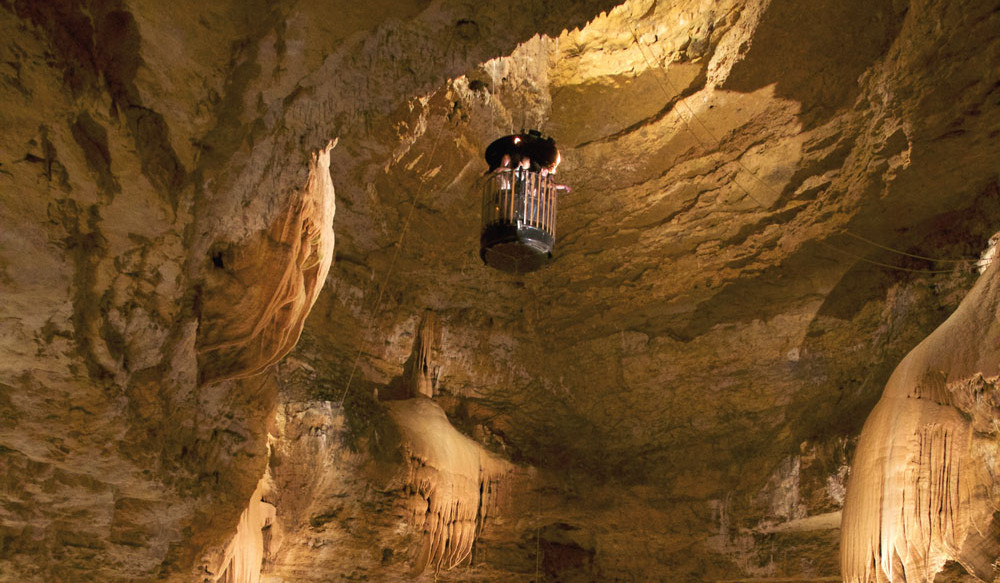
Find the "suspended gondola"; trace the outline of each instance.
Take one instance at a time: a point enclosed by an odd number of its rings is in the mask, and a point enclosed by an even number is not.
[[[526,133],[508,135],[494,141],[486,149],[485,158],[489,168],[482,182],[482,227],[480,241],[480,256],[486,265],[509,273],[526,273],[539,269],[551,260],[556,234],[556,215],[558,194],[570,190],[567,186],[557,183],[553,176],[560,161],[560,155],[553,139],[544,137],[539,131],[532,130]]]

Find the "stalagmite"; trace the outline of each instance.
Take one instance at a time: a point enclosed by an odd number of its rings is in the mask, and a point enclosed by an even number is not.
[[[907,355],[890,377],[882,397],[865,424],[854,461],[843,513],[841,559],[845,583],[900,582],[910,583],[931,582],[948,561],[959,562],[969,573],[989,582],[997,575],[995,563],[1000,556],[1000,543],[993,514],[997,507],[993,476],[1000,470],[1000,433],[996,424],[1000,394],[996,386],[1000,365],[1000,262],[994,262],[983,274],[952,316]]]
[[[429,567],[436,571],[454,568],[470,561],[473,546],[488,520],[508,504],[509,499],[532,478],[528,471],[498,457],[453,427],[441,406],[429,398],[434,388],[436,319],[431,312],[423,314],[403,376],[404,397],[380,404],[370,402],[376,409],[358,413],[370,415],[374,458],[364,462],[365,456],[333,455],[341,445],[336,436],[343,422],[332,402],[286,405],[279,409],[271,438],[270,465],[242,515],[230,542],[206,563],[212,574],[207,583],[259,583],[269,575],[265,559],[295,562],[306,555],[327,553],[308,546],[285,545],[286,541],[323,532],[336,537],[330,548],[368,546],[373,532],[392,533],[383,543],[391,558],[395,548],[409,549],[409,575],[415,577]],[[396,511],[364,519],[365,529],[352,527],[369,504],[384,504]],[[369,486],[378,494],[361,494],[358,482],[340,474],[353,463],[366,477],[365,492]],[[396,565],[405,569],[405,551],[398,560],[380,565],[395,574]]]
[[[404,383],[409,396],[422,396],[430,398],[434,397],[434,390],[437,379],[437,370],[432,362],[432,352],[436,330],[436,319],[433,313],[428,311],[422,317],[417,335],[413,346],[411,358],[407,362],[404,368]]]
[[[403,508],[409,517],[411,527],[422,534],[420,546],[412,563],[412,575],[420,574],[429,564],[436,569],[451,569],[470,559],[473,544],[488,517],[494,513],[521,472],[516,466],[491,454],[453,427],[441,407],[431,400],[437,379],[437,369],[433,361],[436,321],[434,314],[428,311],[422,317],[410,357],[404,368],[403,388],[408,399],[387,403],[388,414],[398,428],[405,467]]]

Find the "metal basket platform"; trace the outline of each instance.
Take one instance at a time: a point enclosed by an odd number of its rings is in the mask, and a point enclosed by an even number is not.
[[[524,273],[536,270],[543,266],[551,259],[555,238],[557,192],[564,187],[555,184],[550,175],[525,169],[498,168],[484,178],[482,199],[483,203],[480,255],[486,265],[511,273]]]

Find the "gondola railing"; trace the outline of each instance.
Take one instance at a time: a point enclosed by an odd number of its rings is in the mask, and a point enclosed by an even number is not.
[[[556,223],[557,193],[560,188],[549,175],[522,169],[500,168],[487,176],[483,186],[483,198],[482,226],[484,230],[493,225],[508,225],[519,229],[525,227],[541,231],[554,241],[555,237]]]
[[[482,224],[480,239],[480,257],[487,266],[511,273],[525,273],[537,270],[552,260],[555,241],[557,198],[560,190],[568,192],[568,187],[555,182],[553,176],[561,158],[553,139],[544,137],[540,132],[533,130],[498,138],[487,147],[483,157],[490,168],[481,180]]]

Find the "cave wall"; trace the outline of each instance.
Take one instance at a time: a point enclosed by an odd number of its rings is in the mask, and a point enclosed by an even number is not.
[[[856,435],[897,362],[953,310],[977,276],[971,264],[997,226],[999,13],[996,1],[706,2],[514,2],[498,6],[442,1],[333,6],[284,1],[216,4],[5,0],[0,6],[0,291],[0,579],[22,581],[213,580],[225,574],[230,540],[275,451],[284,449],[286,499],[275,506],[298,529],[262,566],[345,574],[349,558],[384,573],[404,573],[412,537],[391,525],[372,533],[352,526],[393,501],[370,491],[365,448],[379,417],[372,390],[389,393],[403,373],[425,308],[438,320],[434,395],[455,426],[495,454],[540,471],[505,524],[484,530],[467,570],[445,576],[498,580],[541,573],[554,580],[836,577],[830,548]],[[561,202],[556,263],[531,277],[512,278],[484,270],[476,257],[477,204],[469,204],[485,144],[525,123],[552,132],[564,149],[560,178],[575,190]],[[302,443],[273,442],[284,422]],[[303,333],[291,365],[275,370]]]
[[[512,27],[485,18],[480,31],[476,7],[423,3],[359,10],[336,23],[321,16],[325,7],[283,3],[163,4],[68,2],[4,2],[0,7],[3,36],[1,179],[0,277],[3,282],[2,357],[3,578],[21,580],[182,580],[216,576],[218,557],[266,466],[266,423],[276,404],[276,389],[266,370],[293,346],[333,260],[333,197],[328,140],[364,129],[374,112],[397,107],[403,96],[480,56],[511,45],[530,28],[564,26],[596,9],[582,4],[569,12]],[[453,27],[465,18],[474,36],[464,39]],[[542,13],[536,3],[510,9]],[[453,45],[436,39],[455,36]]]
[[[579,547],[595,551],[591,579],[669,573],[691,581],[746,577],[836,578],[839,513],[858,432],[897,363],[952,312],[978,276],[974,264],[996,227],[996,104],[997,4],[928,2],[861,3],[628,3],[555,40],[539,38],[416,101],[400,129],[411,143],[386,165],[369,193],[346,211],[359,233],[340,245],[343,261],[330,280],[338,295],[321,298],[297,353],[312,369],[313,394],[339,402],[344,391],[379,389],[401,374],[421,310],[430,305],[441,327],[440,399],[451,416],[515,459],[561,474],[563,502],[551,500],[554,539],[573,531]],[[477,206],[467,202],[479,171],[481,149],[495,137],[519,127],[522,117],[554,134],[564,154],[558,177],[575,190],[560,201],[556,261],[536,274],[513,278],[482,269],[476,256]],[[412,195],[396,210],[369,212],[368,205],[401,185]],[[634,539],[655,541],[641,558],[628,545]],[[530,542],[519,551],[529,577],[534,567]],[[663,523],[682,525],[675,540],[658,531]],[[496,556],[515,565],[509,539]],[[344,382],[356,360],[361,384]],[[514,540],[536,539],[527,527]],[[579,492],[616,492],[591,498]],[[336,339],[321,321],[336,325]]]

